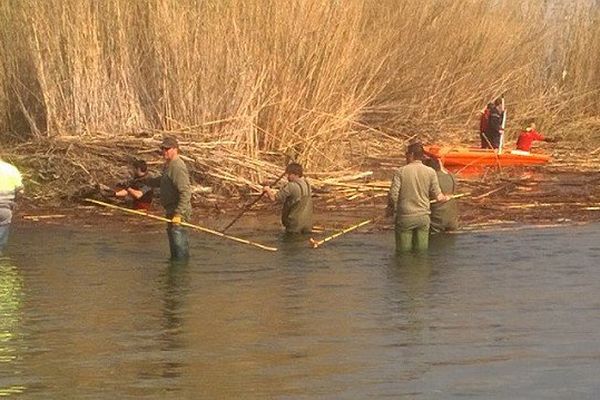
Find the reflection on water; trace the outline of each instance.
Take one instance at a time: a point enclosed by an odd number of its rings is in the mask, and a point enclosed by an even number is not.
[[[23,292],[22,288],[23,284],[17,268],[12,264],[11,260],[7,257],[0,256],[0,367],[2,371],[9,371],[14,368],[15,360],[19,357],[20,343],[20,322]],[[25,388],[19,384],[19,379],[9,378],[0,382],[0,397],[21,393]],[[16,376],[19,371],[14,371]]]
[[[414,398],[565,398],[594,399],[600,389],[595,372],[600,366],[599,278],[596,265],[600,254],[598,226],[552,230],[444,236],[432,238],[429,254],[394,254],[393,234],[352,234],[316,250],[308,249],[307,237],[278,237],[279,253],[263,252],[200,235],[193,236],[193,258],[184,264],[165,261],[168,251],[162,231],[132,234],[80,232],[54,228],[16,230],[7,253],[11,258],[0,259],[0,397],[17,395],[32,398],[204,398],[208,399],[323,398],[331,399]]]

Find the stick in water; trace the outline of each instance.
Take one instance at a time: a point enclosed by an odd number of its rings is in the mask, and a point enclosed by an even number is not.
[[[264,196],[265,192],[263,191],[255,200],[250,203],[225,227],[222,231],[223,234],[227,229],[228,229],[243,216],[244,212],[245,213]],[[287,172],[284,169],[284,172],[279,176],[277,178],[270,186],[274,186],[275,185],[285,176]]]
[[[357,224],[344,229],[332,235],[321,240],[317,241],[315,239],[311,238],[309,240],[311,244],[312,248],[316,248],[327,242],[340,236],[344,234],[352,231],[360,227],[368,224],[374,221],[373,219],[368,219]]]
[[[330,236],[318,241],[313,238],[310,238],[309,241],[312,247],[313,248],[317,248],[323,244],[338,237],[354,230],[358,228],[373,222],[376,222],[376,219],[368,219],[357,224],[353,225],[338,232]],[[450,196],[451,199],[455,199],[470,195],[470,193],[463,193]],[[437,200],[432,200],[431,203],[437,203]]]
[[[277,248],[267,246],[244,239],[224,234],[220,232],[211,229],[188,223],[182,221],[181,225],[193,229],[214,235],[240,243],[246,244],[270,251],[277,251]],[[154,215],[143,211],[130,209],[92,199],[86,198],[85,201],[110,208],[133,214],[144,216],[156,220],[166,222],[171,222],[170,219]]]

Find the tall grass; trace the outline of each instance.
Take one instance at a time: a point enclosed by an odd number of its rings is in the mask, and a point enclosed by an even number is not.
[[[600,24],[598,8],[588,5],[548,10],[547,1],[437,0],[146,0],[3,0],[0,4],[0,130],[21,138],[69,135],[127,134],[147,130],[178,131],[200,141],[216,137],[234,141],[239,151],[256,158],[269,151],[283,152],[317,169],[348,163],[354,133],[371,129],[399,135],[443,136],[446,140],[474,140],[478,108],[505,91],[515,129],[526,119],[535,118],[545,130],[565,133],[574,122],[586,121],[585,133],[599,127],[596,114],[600,101]]]

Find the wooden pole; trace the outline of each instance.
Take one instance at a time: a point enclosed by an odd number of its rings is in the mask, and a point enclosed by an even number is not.
[[[502,154],[503,149],[504,145],[504,136],[506,124],[507,116],[507,112],[505,106],[504,94],[503,96],[502,94],[502,108],[503,112],[501,126],[500,138],[498,151],[498,155]]]
[[[370,223],[376,222],[379,219],[368,219],[344,229],[334,234],[323,239],[318,241],[313,238],[310,238],[309,241],[313,249],[317,248],[327,242],[361,227]],[[455,199],[470,195],[470,193],[463,193],[450,196],[451,199]],[[433,200],[429,203],[437,203],[437,200]]]
[[[317,248],[323,244],[340,236],[375,221],[373,219],[369,219],[356,224],[344,229],[332,235],[321,240],[317,241],[311,237],[309,240],[313,249]]]
[[[451,194],[450,199],[456,199],[467,196],[470,196],[471,193],[462,193],[458,194],[452,195]],[[438,203],[438,200],[432,200],[431,199],[430,204],[433,204]]]
[[[247,212],[251,207],[259,201],[261,200],[265,193],[264,190],[255,200],[250,203],[225,227],[221,232],[224,233],[228,229],[243,216],[243,214]],[[271,185],[272,186],[276,184],[286,175],[287,171],[283,170],[285,171],[279,176],[277,178]]]
[[[214,235],[240,243],[257,247],[264,250],[273,251],[277,251],[277,248],[267,246],[254,242],[222,233],[211,229],[183,222],[179,225]],[[156,220],[171,223],[170,219],[150,214],[144,211],[130,209],[92,199],[86,198],[85,201],[106,207],[133,214],[142,216]]]

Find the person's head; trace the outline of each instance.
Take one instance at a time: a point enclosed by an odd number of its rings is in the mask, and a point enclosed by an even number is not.
[[[489,102],[487,105],[487,109],[490,110],[494,108],[494,104],[493,102]]]
[[[179,150],[178,140],[174,137],[165,137],[161,143],[160,147],[161,153],[166,160],[171,160],[178,156]]]
[[[440,171],[441,169],[441,165],[438,159],[433,157],[430,157],[423,160],[423,164],[435,170],[436,171]]]
[[[424,156],[424,150],[422,144],[418,142],[416,142],[408,145],[406,152],[406,156],[407,160],[409,163],[416,160],[422,160]]]
[[[503,111],[503,99],[501,98],[496,98],[494,102],[494,107],[501,111]]]
[[[135,159],[132,164],[134,175],[137,177],[141,177],[147,174],[147,164],[144,160],[136,159]]]
[[[285,171],[288,176],[288,180],[292,180],[295,178],[299,178],[303,177],[303,169],[301,165],[297,163],[292,163],[288,164]]]

